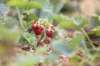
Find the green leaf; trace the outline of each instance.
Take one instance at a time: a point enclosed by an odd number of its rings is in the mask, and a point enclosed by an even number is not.
[[[77,29],[77,27],[73,20],[73,19],[70,18],[62,15],[58,15],[54,16],[54,18],[58,23],[61,28],[70,29]]]
[[[100,36],[100,26],[98,26],[92,29],[92,34],[97,35],[95,36]]]
[[[67,43],[67,47],[73,50],[77,49],[79,45],[80,45],[83,40],[84,42],[84,36],[80,34],[77,35],[73,38],[72,38],[71,42],[70,40],[68,45]]]
[[[50,4],[54,7],[53,8],[54,13],[58,13],[62,8],[64,5],[66,1],[66,4],[68,0],[50,0]]]
[[[71,47],[67,47],[67,43],[68,45],[67,41],[65,42],[64,42],[60,40],[57,40],[53,42],[52,45],[55,52],[59,54],[70,55],[71,54],[73,50],[71,49],[69,48]]]
[[[28,8],[32,9],[33,8],[41,9],[42,8],[42,4],[41,4],[38,2],[34,2],[36,1],[32,2],[29,2],[28,6],[27,4]]]
[[[50,1],[48,0],[33,0],[40,3],[43,5],[48,3]]]
[[[42,4],[38,2],[34,1],[22,0],[10,0],[9,2],[8,0],[8,5],[16,7],[26,9],[24,8],[29,9],[33,8],[40,9],[42,6]]]
[[[73,39],[69,41],[65,41],[57,40],[52,43],[53,48],[55,52],[66,55],[69,55],[79,47],[81,43],[84,39],[84,36],[80,34],[78,34],[73,38],[71,38]]]
[[[61,28],[70,29],[78,29],[87,27],[89,24],[88,19],[85,17],[79,16],[72,18],[66,17],[68,16],[60,15],[55,15],[54,18],[54,20],[58,23]]]
[[[74,22],[79,28],[83,28],[87,26],[89,23],[87,18],[86,17],[78,16],[76,18],[75,16],[75,21]]]
[[[26,7],[26,5],[28,1],[26,0],[9,0],[8,3],[8,5],[21,8]]]
[[[94,27],[96,26],[100,26],[100,16],[92,16],[91,19],[92,21],[91,22]]]
[[[19,40],[19,42],[26,44],[27,44],[31,45],[35,47],[36,45],[35,46],[36,42],[36,38],[34,34],[32,33],[24,32],[26,33],[23,33]]]
[[[89,35],[100,36],[100,26],[97,26],[92,29],[90,29],[92,30],[88,32]]]
[[[75,56],[70,57],[70,62],[72,63],[76,63],[80,61],[82,59],[80,57],[75,55]]]

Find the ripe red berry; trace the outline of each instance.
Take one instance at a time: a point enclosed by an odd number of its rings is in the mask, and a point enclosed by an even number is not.
[[[39,27],[34,30],[34,31],[36,35],[40,35],[43,31],[43,28],[41,27]]]
[[[46,36],[52,38],[53,36],[53,31],[51,30],[47,30],[46,32]]]
[[[32,28],[33,32],[37,35],[39,35],[43,32],[44,28],[42,26],[35,22],[32,23]]]
[[[54,28],[51,26],[49,26],[46,32],[46,36],[50,38],[53,38],[54,36]]]

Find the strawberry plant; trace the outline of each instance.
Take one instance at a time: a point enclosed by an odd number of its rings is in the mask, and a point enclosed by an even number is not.
[[[8,10],[1,15],[0,16],[0,65],[3,66],[88,66],[98,66],[100,61],[100,60],[98,60],[100,52],[100,28],[99,22],[100,22],[99,16],[85,17],[87,16],[70,16],[63,14],[62,14],[61,10],[64,5],[64,2],[68,2],[66,0],[60,1],[62,0],[55,1],[57,0],[6,0],[4,4]],[[11,13],[10,11],[11,9]]]

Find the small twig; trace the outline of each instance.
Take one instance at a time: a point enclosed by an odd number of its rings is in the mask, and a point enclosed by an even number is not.
[[[20,10],[16,7],[17,12],[19,21],[19,24],[22,30],[24,30],[23,19],[22,21]]]
[[[83,27],[81,30],[83,33],[85,37],[86,37],[93,49],[95,49],[95,48],[92,41],[91,40],[88,35],[84,29]]]

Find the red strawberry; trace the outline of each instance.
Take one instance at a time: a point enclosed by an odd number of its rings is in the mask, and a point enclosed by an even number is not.
[[[52,38],[53,36],[53,31],[51,30],[47,30],[46,32],[46,36]]]
[[[54,34],[54,28],[51,26],[49,26],[46,32],[46,36],[50,38],[53,38]]]
[[[43,28],[39,26],[40,27],[37,27],[34,31],[34,32],[36,35],[40,35],[43,31],[44,29]]]
[[[43,32],[44,28],[40,25],[37,23],[33,22],[32,25],[32,29],[36,35],[39,35]]]

